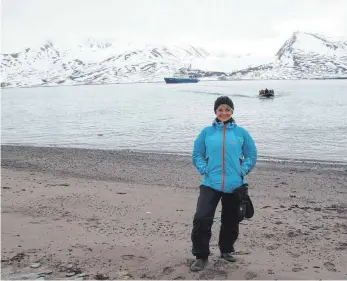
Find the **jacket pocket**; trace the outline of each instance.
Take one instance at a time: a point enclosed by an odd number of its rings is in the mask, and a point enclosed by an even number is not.
[[[206,174],[210,173],[209,172],[209,165],[210,161],[208,160],[210,160],[208,156],[206,159]]]

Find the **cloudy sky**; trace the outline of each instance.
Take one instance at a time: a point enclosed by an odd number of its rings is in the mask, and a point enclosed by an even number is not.
[[[36,46],[47,40],[64,43],[78,41],[87,38],[110,39],[123,42],[145,42],[171,44],[178,44],[187,43],[203,47],[209,50],[223,50],[233,53],[242,53],[249,52],[261,54],[273,53],[295,30],[310,32],[315,32],[339,38],[347,37],[347,0],[207,0],[2,0],[1,15],[2,52],[12,52],[19,51],[25,47]]]

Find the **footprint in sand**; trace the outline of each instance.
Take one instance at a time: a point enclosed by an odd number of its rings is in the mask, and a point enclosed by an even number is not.
[[[17,254],[10,258],[9,257],[9,261],[14,262],[19,262],[23,260],[25,258],[26,254],[23,252],[21,252]]]
[[[257,274],[253,272],[247,272],[244,277],[245,277],[246,280],[250,280],[256,278],[257,276]]]
[[[220,259],[216,261],[213,266],[214,266],[215,269],[219,269],[224,268],[229,265],[229,262],[225,260]]]
[[[124,260],[130,260],[137,259],[139,261],[143,261],[147,260],[147,258],[142,256],[138,256],[138,257],[134,255],[123,255],[120,257]]]
[[[147,275],[146,273],[144,274],[140,277],[142,280],[154,280],[155,278],[155,276],[149,275]]]
[[[175,271],[172,267],[168,266],[169,267],[165,267],[163,270],[163,273],[167,275],[168,275],[174,272]]]
[[[118,272],[118,275],[119,279],[128,280],[134,279],[134,278],[130,272],[126,270],[122,270]]]
[[[173,280],[185,280],[185,277],[181,276],[180,276],[173,278]]]
[[[336,248],[335,249],[340,251],[341,250],[342,251],[343,249],[343,251],[347,249],[347,243],[343,242],[338,242]]]
[[[269,251],[278,249],[281,245],[277,244],[272,245],[266,246],[266,249],[269,250]]]
[[[292,238],[297,237],[302,235],[302,233],[300,229],[298,229],[294,231],[288,231],[287,233],[287,237],[288,237]]]
[[[326,262],[323,264],[325,268],[329,271],[336,272],[336,269],[334,264],[330,262]]]
[[[133,255],[123,255],[120,257],[124,260],[131,260],[135,258],[135,256]]]
[[[199,279],[206,280],[226,280],[227,278],[227,272],[222,270],[205,269],[199,276]]]
[[[97,273],[99,274],[97,274],[94,276],[95,280],[107,280],[110,278],[108,276],[101,274]]]
[[[292,268],[293,273],[294,272],[297,272],[304,271],[304,269],[299,267],[296,267]]]
[[[297,258],[301,256],[301,254],[299,253],[294,253],[290,251],[285,252],[287,253],[293,258]]]

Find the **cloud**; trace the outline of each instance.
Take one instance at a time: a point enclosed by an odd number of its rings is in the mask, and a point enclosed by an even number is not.
[[[119,42],[134,41],[177,44],[186,43],[197,45],[214,50],[222,50],[236,53],[241,52],[250,52],[269,53],[274,52],[293,31],[300,30],[318,32],[328,35],[337,36],[343,36],[347,30],[347,1],[341,0],[326,1],[322,0],[283,0],[279,1],[265,0],[216,0],[212,1],[202,0],[122,0],[21,0],[2,0],[2,37],[3,51],[18,51],[25,47],[41,44],[45,40],[50,39],[56,42],[72,42],[84,39],[88,37],[97,38],[110,38]]]

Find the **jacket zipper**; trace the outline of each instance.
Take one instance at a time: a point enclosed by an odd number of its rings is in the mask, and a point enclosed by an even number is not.
[[[225,178],[225,146],[226,130],[226,125],[224,125],[223,140],[223,144],[222,159],[223,157],[222,162],[222,192],[224,192]]]

